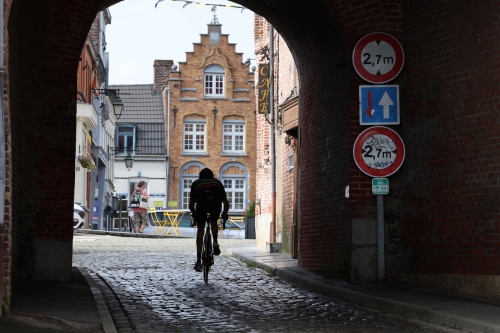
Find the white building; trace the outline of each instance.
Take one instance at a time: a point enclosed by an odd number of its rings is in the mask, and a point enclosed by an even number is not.
[[[154,84],[142,84],[140,85],[115,85],[108,87],[118,91],[123,101],[125,108],[122,115],[116,124],[114,156],[114,183],[117,197],[125,196],[128,206],[130,195],[140,180],[146,181],[146,188],[149,194],[149,207],[167,208],[166,198],[167,188],[166,176],[167,164],[167,153],[165,147],[165,126],[164,113],[161,93],[154,90]],[[128,154],[133,158],[133,166],[129,171],[126,167],[124,161]],[[114,225],[114,230],[118,226]]]

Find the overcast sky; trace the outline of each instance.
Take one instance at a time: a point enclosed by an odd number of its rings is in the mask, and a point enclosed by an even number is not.
[[[197,2],[206,2],[201,0],[192,3],[184,8],[185,2],[173,1],[167,6],[168,0],[160,2],[155,9],[156,0],[125,0],[109,8],[111,15],[111,24],[106,27],[107,52],[109,53],[109,84],[142,84],[153,83],[153,64],[155,59],[172,60],[177,64],[186,60],[186,52],[193,52],[193,43],[200,43],[200,34],[207,34],[207,25],[213,18],[212,6],[206,5],[197,8]],[[255,58],[253,47],[253,12],[247,9],[243,10],[236,8],[217,7],[217,17],[222,27],[222,34],[229,34],[229,43],[236,43],[236,51],[244,53],[242,62],[248,58]],[[206,4],[227,4],[232,2],[224,0],[207,0]],[[232,3],[237,7],[242,5]],[[252,66],[256,62],[252,59]]]

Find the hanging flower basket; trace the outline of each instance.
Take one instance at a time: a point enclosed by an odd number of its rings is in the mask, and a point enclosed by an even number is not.
[[[86,168],[88,172],[92,171],[96,166],[93,159],[88,155],[83,156],[79,154],[77,158],[83,168]]]

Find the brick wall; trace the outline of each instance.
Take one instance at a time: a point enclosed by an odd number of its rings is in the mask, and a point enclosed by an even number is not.
[[[7,186],[6,197],[8,201],[6,212],[12,211],[12,229],[7,231],[12,242],[12,252],[7,252],[13,262],[10,274],[14,280],[21,274],[31,274],[34,251],[33,242],[37,239],[71,243],[73,230],[71,216],[74,185],[74,155],[75,141],[77,74],[78,63],[87,35],[96,15],[99,1],[89,1],[84,4],[74,1],[62,3],[55,1],[41,3],[34,1],[22,2],[14,0],[8,21],[8,47],[11,57],[5,58],[8,62],[7,85],[8,102],[6,108],[8,118],[6,124],[10,128],[6,131],[8,142],[12,142],[12,149],[8,149]]]
[[[296,202],[295,198],[297,190],[294,183],[294,178],[297,168],[289,169],[289,159],[294,160],[297,153],[296,146],[292,146],[293,137],[282,130],[279,136],[277,137],[276,144],[281,146],[281,161],[282,185],[278,184],[281,188],[281,208],[278,212],[280,227],[277,229],[282,231],[282,250],[290,254],[292,249],[291,229],[294,222],[294,214],[297,214],[297,210],[294,205]],[[277,117],[279,122],[281,117],[281,127],[283,124],[284,111],[280,109],[284,102],[298,95],[298,74],[293,57],[282,36],[278,34],[275,39],[276,43],[277,57],[277,81],[278,89],[277,94],[278,104]],[[288,138],[288,143],[285,142]]]
[[[497,118],[499,104],[498,81],[500,60],[495,51],[500,47],[499,30],[497,24],[500,7],[499,2],[489,2],[483,6],[470,2],[459,2],[450,7],[447,1],[424,1],[417,4],[410,4],[405,8],[404,45],[407,56],[405,68],[403,134],[408,153],[401,188],[401,234],[403,244],[411,254],[411,271],[417,274],[451,274],[500,275],[500,201],[498,180],[500,173],[498,142],[500,134]]]
[[[264,115],[256,114],[256,168],[256,196],[260,201],[259,209],[256,210],[256,214],[260,215],[265,214],[270,214],[272,210],[272,201],[270,153],[271,135],[271,129]],[[270,36],[269,33],[269,25],[264,18],[258,15],[254,15],[254,28],[255,50],[257,52],[263,47],[269,45]],[[265,63],[265,61],[260,61],[262,55],[256,54],[257,62],[256,67],[258,68],[258,63]],[[258,83],[258,71],[255,71],[254,81]],[[257,95],[257,88],[255,92]]]
[[[323,8],[312,3],[293,6],[288,4],[280,7],[280,13],[287,17],[287,22],[302,22],[296,26],[279,23],[277,28],[294,54],[300,75],[301,171],[300,262],[304,268],[325,271],[350,277],[345,265],[350,265],[349,250],[350,221],[354,218],[373,218],[375,211],[375,199],[369,191],[371,187],[370,179],[358,170],[352,159],[352,146],[361,129],[358,122],[358,102],[357,95],[358,85],[365,84],[352,69],[350,56],[355,43],[366,33],[378,29],[401,36],[401,4],[397,1],[369,4],[332,1]],[[274,10],[279,5],[275,3],[258,4],[245,0],[245,4],[270,21],[280,21]],[[261,44],[268,43],[268,32],[258,16],[255,21],[256,51]],[[260,174],[258,168],[258,182],[263,181],[258,186],[258,196],[270,198],[266,185],[270,178],[264,168]],[[265,152],[269,133],[260,129],[258,121],[257,144]],[[347,185],[351,185],[351,198],[347,201],[343,195]],[[286,198],[287,189],[285,184],[282,197]],[[263,199],[262,211],[268,207]],[[322,24],[323,18],[330,23]]]
[[[1,266],[0,277],[0,296],[1,294],[0,305],[2,308],[2,314],[9,310],[11,302],[10,286],[12,281],[14,244],[13,239],[12,198],[13,187],[12,150],[11,123],[11,115],[9,87],[10,82],[8,73],[10,72],[10,63],[8,60],[10,57],[10,39],[8,26],[13,0],[8,0],[4,2],[4,55],[5,59],[4,64],[4,69],[6,73],[4,77],[4,84],[2,97],[4,101],[4,119],[5,141],[6,163],[5,196],[4,225],[0,229],[1,234],[0,238],[2,241],[0,245],[3,249],[3,255],[0,259],[3,263]],[[5,304],[5,309],[1,304]]]
[[[90,49],[89,50],[90,45],[86,44],[82,50],[81,57],[80,55],[81,60],[79,63],[77,73],[77,90],[83,93],[83,97],[78,93],[76,97],[80,102],[88,103],[92,103],[92,83],[94,68],[94,64],[92,53]]]
[[[161,91],[162,87],[168,84],[169,73],[171,68],[173,64],[173,60],[155,60],[153,65],[154,69],[154,89],[157,91]]]

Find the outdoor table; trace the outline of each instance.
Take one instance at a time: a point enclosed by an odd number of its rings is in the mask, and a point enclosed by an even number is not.
[[[168,235],[171,232],[176,235],[178,236],[182,236],[182,234],[179,227],[181,221],[186,211],[180,210],[164,210],[163,212],[165,221],[167,221],[167,225],[172,228],[168,230],[166,234]]]
[[[153,234],[159,234],[168,235],[169,231],[167,228],[168,224],[165,218],[160,218],[158,215],[162,213],[162,211],[152,207],[149,208],[149,212],[152,221],[155,226],[155,231],[154,229]]]

